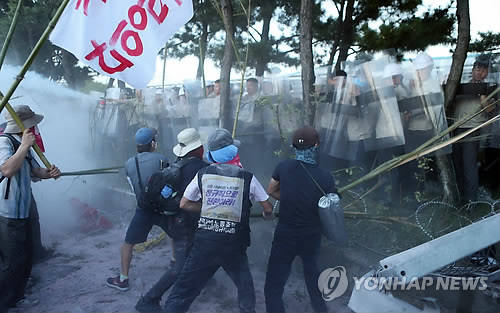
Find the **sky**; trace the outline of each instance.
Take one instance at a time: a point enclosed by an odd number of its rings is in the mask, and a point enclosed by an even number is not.
[[[488,32],[486,31],[500,32],[500,0],[470,0],[471,35],[473,40],[478,38],[478,32]],[[196,75],[198,60],[194,55],[180,60],[167,58],[166,67],[166,74],[165,78],[166,84],[177,84],[187,79],[194,79]],[[215,80],[219,78],[220,71],[211,60],[207,60],[205,64],[205,76],[208,81]],[[450,46],[435,46],[427,48],[427,52],[434,57],[450,56]],[[158,56],[155,75],[149,86],[157,86],[162,84],[163,62]],[[448,0],[424,0],[424,7],[422,11],[427,7],[445,6]],[[282,73],[288,73],[295,72],[297,68],[282,68]],[[272,31],[279,31],[276,25],[272,26]],[[335,10],[333,6],[329,8],[327,4],[325,8]]]

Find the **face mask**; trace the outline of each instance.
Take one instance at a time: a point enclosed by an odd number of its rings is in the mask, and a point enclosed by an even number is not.
[[[34,134],[36,143],[42,152],[45,152],[45,150],[43,142],[41,135],[37,126],[34,126],[30,128],[30,131]]]

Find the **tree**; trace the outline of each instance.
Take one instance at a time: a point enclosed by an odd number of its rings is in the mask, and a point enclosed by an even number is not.
[[[280,49],[282,44],[290,43],[290,41],[297,38],[297,34],[289,37],[281,36],[277,37],[270,34],[270,27],[272,19],[277,9],[281,9],[284,5],[291,1],[281,0],[257,0],[255,3],[256,8],[253,20],[262,22],[262,28],[260,32],[253,28],[253,31],[259,35],[259,39],[255,38],[251,36],[249,48],[249,59],[248,66],[255,68],[255,75],[261,77],[268,68],[268,63],[283,63],[289,65],[297,65],[300,61],[295,57],[289,53],[298,51],[298,46],[293,45],[292,50],[288,49],[284,51]],[[285,26],[291,26],[293,19],[279,17],[280,25]],[[298,5],[294,8],[295,12],[290,15],[297,17],[299,12],[296,8],[301,6],[297,0],[291,0]]]
[[[202,75],[202,65],[207,55],[213,55],[213,51],[207,52],[211,49],[210,44],[212,40],[218,32],[224,29],[224,25],[221,17],[210,0],[194,0],[193,3],[194,14],[192,19],[184,26],[182,31],[177,33],[168,43],[168,51],[171,56],[179,58],[191,55],[198,56],[199,62],[196,77],[199,79]]]
[[[500,33],[486,32],[487,33],[481,32],[479,32],[479,39],[471,43],[469,47],[469,51],[474,52],[493,52],[499,50],[500,50]]]
[[[449,108],[455,96],[457,88],[461,80],[463,68],[469,47],[470,37],[470,25],[469,4],[469,0],[457,0],[458,37],[456,47],[453,56],[450,72],[444,89],[445,99],[445,109]],[[458,203],[459,199],[459,194],[453,165],[447,156],[442,155],[436,157],[437,165],[440,171],[440,176],[442,183],[445,201],[448,201],[452,203]]]
[[[306,115],[306,123],[309,125],[313,125],[315,112],[315,106],[312,97],[314,90],[314,84],[315,80],[312,47],[312,12],[313,0],[301,0],[300,15],[300,57],[302,73],[303,103]]]
[[[394,48],[400,57],[404,51],[424,50],[428,45],[447,42],[453,29],[454,18],[449,12],[449,8],[437,9],[426,13],[421,17],[414,16],[418,8],[422,4],[422,0],[406,0],[402,1],[384,0],[331,0],[337,11],[337,16],[324,21],[317,19],[315,23],[315,36],[319,42],[330,42],[330,53],[327,65],[333,65],[337,56],[335,66],[338,70],[354,48],[356,53],[364,51],[372,52]],[[372,29],[369,23],[373,21],[382,22],[378,30]]]
[[[231,103],[230,102],[230,76],[235,56],[233,13],[233,8],[231,0],[220,0],[220,7],[222,12],[224,25],[226,31],[226,35],[224,49],[224,53],[221,70],[220,81],[220,110],[221,114],[220,116],[222,123],[222,127],[229,128],[230,122]]]
[[[60,4],[60,0],[48,0],[44,1],[26,0],[19,18],[18,27],[17,27],[7,54],[7,61],[15,65],[21,65],[25,61],[43,32]],[[75,88],[79,88],[83,86],[86,80],[90,79],[91,70],[86,67],[81,67],[77,65],[78,61],[75,57],[64,50],[46,41],[33,63],[31,69],[45,76],[57,81],[62,80],[66,81],[69,87]],[[11,17],[17,4],[17,0],[5,0],[0,3],[0,40],[4,40],[10,26]]]

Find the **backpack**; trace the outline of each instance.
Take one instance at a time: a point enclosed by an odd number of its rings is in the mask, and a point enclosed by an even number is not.
[[[167,215],[172,215],[177,214],[180,210],[180,201],[183,193],[179,192],[181,180],[181,168],[194,158],[187,158],[179,160],[165,168],[152,174],[145,187],[142,183],[141,174],[137,157],[136,155],[135,160],[139,183],[141,190],[140,194],[137,198],[139,207],[151,211]],[[164,198],[161,193],[165,186],[172,188],[172,193],[168,198]]]
[[[17,139],[10,134],[2,133],[0,133],[0,137],[7,137],[11,142],[13,146],[14,150],[14,154],[15,154],[21,144]],[[4,199],[8,199],[10,190],[11,179],[10,176],[7,180],[7,185],[6,190],[4,195]],[[28,153],[26,157],[27,158],[31,168],[31,162],[32,158],[31,153]],[[0,179],[0,183],[3,182],[3,181],[6,177],[2,175]],[[0,131],[4,132],[2,131],[6,128],[0,130]],[[1,128],[3,124],[0,127]]]

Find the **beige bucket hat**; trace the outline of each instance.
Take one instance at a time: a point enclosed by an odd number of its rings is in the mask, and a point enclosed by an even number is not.
[[[42,115],[36,114],[32,111],[30,107],[26,105],[14,105],[13,108],[16,113],[21,120],[25,128],[30,128],[38,124],[43,120],[44,116]],[[6,129],[5,127],[4,133],[20,133],[21,130],[14,120],[10,113],[7,110],[4,115],[7,122]]]
[[[202,146],[202,143],[198,131],[194,128],[188,128],[181,131],[177,136],[178,144],[173,147],[173,153],[179,157],[183,157],[190,152]]]

